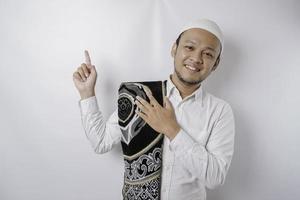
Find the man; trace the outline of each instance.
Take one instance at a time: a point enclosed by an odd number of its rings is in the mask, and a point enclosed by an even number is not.
[[[162,179],[161,186],[161,200],[201,200],[206,199],[206,188],[213,188],[224,183],[227,172],[230,165],[234,149],[234,117],[230,105],[224,101],[202,90],[201,84],[218,66],[223,47],[223,37],[220,28],[212,20],[202,19],[189,24],[183,28],[178,38],[172,47],[171,54],[174,59],[174,72],[167,78],[167,90],[164,107],[158,104],[154,97],[147,93],[150,103],[141,98],[135,102],[140,109],[137,114],[156,131],[164,134]],[[99,110],[94,90],[97,75],[95,68],[91,63],[87,50],[85,51],[86,62],[81,65],[73,75],[75,85],[81,96],[80,106],[83,125],[87,136],[91,143],[96,153],[104,153],[112,149],[114,145],[119,143],[121,139],[121,133],[118,123],[118,115],[117,110],[111,115],[107,122],[104,122],[102,114]]]

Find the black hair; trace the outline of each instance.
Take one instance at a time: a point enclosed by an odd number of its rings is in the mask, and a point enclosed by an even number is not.
[[[178,47],[180,40],[181,37],[184,32],[182,32],[178,37],[176,40],[176,43],[177,47]]]

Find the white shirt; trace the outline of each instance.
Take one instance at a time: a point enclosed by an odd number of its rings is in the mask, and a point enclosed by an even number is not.
[[[206,200],[206,187],[211,189],[223,184],[234,152],[234,140],[235,130],[233,113],[230,105],[223,100],[203,91],[201,86],[190,95],[182,99],[178,90],[169,77],[167,81],[167,96],[171,102],[174,108],[176,117],[181,129],[174,139],[171,142],[165,135],[163,149],[163,161],[161,189],[161,200]],[[96,153],[104,153],[111,150],[117,144],[121,142],[121,131],[118,124],[118,109],[114,111],[107,121],[105,121],[101,112],[98,107],[97,101],[95,96],[79,101],[79,105],[81,112],[82,123],[87,137]]]

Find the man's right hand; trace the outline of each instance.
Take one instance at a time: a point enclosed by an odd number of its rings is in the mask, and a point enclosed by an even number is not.
[[[80,94],[81,98],[81,100],[94,96],[95,96],[95,86],[97,77],[97,73],[94,65],[91,64],[91,60],[89,54],[87,50],[85,50],[85,63],[82,63],[73,74],[73,81],[76,87]]]

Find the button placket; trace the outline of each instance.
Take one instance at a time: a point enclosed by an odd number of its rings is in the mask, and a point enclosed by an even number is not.
[[[169,158],[170,158],[168,163],[167,166],[168,168],[169,166],[168,172],[167,181],[165,187],[166,193],[165,191],[166,195],[166,199],[170,198],[169,197],[169,193],[171,185],[172,175],[173,171],[174,155],[172,152],[169,152]]]
[[[170,186],[171,181],[172,177],[172,167],[174,160],[174,154],[169,150],[169,146],[170,144],[168,140],[166,140],[164,144],[165,144],[165,148],[164,149],[165,152],[164,157],[165,155],[163,162],[163,178],[162,176],[163,182],[162,180],[161,194],[163,197],[163,199],[168,199]]]
[[[181,101],[177,106],[178,113],[177,120],[180,122],[182,120],[183,112],[183,104]]]

